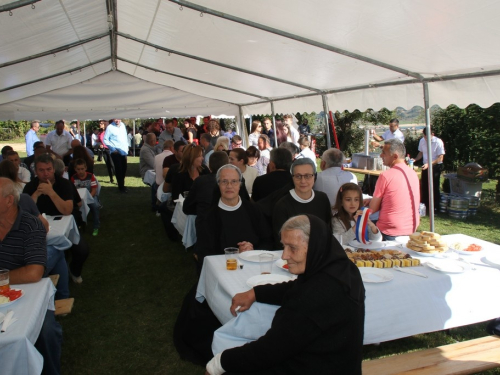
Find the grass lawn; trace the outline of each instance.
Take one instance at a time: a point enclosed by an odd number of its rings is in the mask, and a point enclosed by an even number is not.
[[[90,236],[91,224],[85,235],[91,247],[91,254],[83,269],[83,285],[70,284],[70,291],[75,300],[73,313],[59,320],[63,326],[64,338],[62,361],[62,372],[77,374],[204,374],[204,369],[180,360],[173,344],[172,334],[174,324],[184,296],[195,281],[195,272],[191,253],[185,251],[181,243],[171,243],[165,235],[160,218],[150,211],[150,188],[144,185],[139,177],[127,177],[126,182],[130,194],[119,194],[117,186],[109,183],[104,163],[96,163],[95,174],[102,184],[101,200],[104,207],[101,211],[101,228],[97,237]],[[479,337],[486,336],[484,323],[454,329],[416,336],[384,343],[378,346],[371,345],[364,347],[364,357],[368,359],[447,344]],[[500,211],[490,198],[484,199],[477,216],[470,221],[462,221],[439,215],[436,219],[436,231],[443,234],[462,233],[500,244]],[[128,176],[138,176],[138,158],[129,158]],[[423,218],[420,229],[428,229],[428,218]],[[494,184],[487,184],[487,193],[494,189]],[[481,374],[500,374],[498,369]]]

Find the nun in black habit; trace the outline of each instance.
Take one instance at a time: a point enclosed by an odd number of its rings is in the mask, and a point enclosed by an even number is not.
[[[299,274],[296,280],[281,284],[258,286],[247,292],[235,295],[232,302],[231,310],[234,316],[236,307],[240,306],[239,313],[243,313],[256,301],[280,306],[267,333],[254,342],[218,353],[207,365],[207,374],[213,375],[226,374],[348,374],[352,375],[361,374],[361,370],[365,306],[364,308],[365,291],[358,268],[348,259],[343,249],[333,237],[324,221],[312,215],[301,215],[289,219],[283,226],[281,233],[284,250],[282,258],[288,260],[290,272]]]

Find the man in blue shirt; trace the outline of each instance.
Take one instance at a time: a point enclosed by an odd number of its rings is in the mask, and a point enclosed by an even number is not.
[[[106,130],[103,140],[110,151],[115,169],[115,173],[118,185],[119,191],[126,194],[128,190],[125,186],[125,177],[127,169],[128,142],[126,126],[122,123],[120,119],[110,120],[110,123]]]
[[[34,153],[34,143],[40,141],[37,135],[37,133],[39,130],[40,125],[38,120],[34,120],[31,124],[31,128],[28,131],[25,136],[26,146],[27,157],[32,156]]]

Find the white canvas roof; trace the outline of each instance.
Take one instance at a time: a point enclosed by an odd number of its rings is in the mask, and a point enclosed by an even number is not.
[[[322,111],[322,95],[326,95],[330,110],[355,110],[423,106],[423,82],[428,82],[429,104],[444,107],[452,103],[463,107],[471,103],[486,107],[500,100],[500,2],[495,0],[469,1],[457,0],[423,1],[387,0],[272,0],[196,0],[189,2],[178,0],[44,0],[34,2],[35,10],[29,5],[0,13],[0,119],[31,119],[141,117],[238,114],[271,113],[270,99],[277,113]],[[1,11],[18,1],[0,0]]]

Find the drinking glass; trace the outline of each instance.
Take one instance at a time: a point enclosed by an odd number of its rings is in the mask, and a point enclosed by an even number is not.
[[[238,248],[231,247],[229,248],[225,248],[224,250],[226,261],[226,269],[231,271],[237,269],[238,261],[237,261],[239,250]]]
[[[0,269],[0,292],[3,291],[7,291],[10,289],[9,280],[9,270],[5,269]]]
[[[273,254],[263,253],[259,255],[260,268],[261,274],[271,274],[272,270],[273,260]]]

